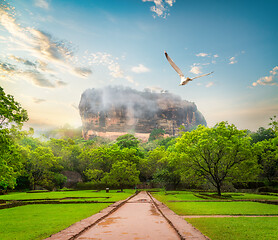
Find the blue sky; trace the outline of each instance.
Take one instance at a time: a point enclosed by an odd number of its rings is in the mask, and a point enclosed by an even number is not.
[[[121,85],[141,90],[148,88],[154,91],[166,90],[196,104],[208,122],[209,127],[223,120],[234,124],[240,129],[256,130],[261,126],[266,127],[270,117],[278,114],[278,17],[277,12],[278,2],[273,0],[259,1],[226,1],[198,0],[194,1],[178,0],[83,0],[76,1],[64,0],[34,0],[8,1],[0,0],[0,85],[27,109],[30,119],[27,125],[37,128],[45,128],[67,124],[80,127],[81,122],[77,107],[82,93],[85,89],[103,87],[109,85]],[[179,77],[166,60],[164,51],[165,49],[186,76],[192,77],[208,72],[215,71],[212,75],[197,79],[184,86],[179,86]]]

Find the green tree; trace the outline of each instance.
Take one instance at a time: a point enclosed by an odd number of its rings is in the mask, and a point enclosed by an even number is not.
[[[96,169],[86,169],[84,172],[84,173],[88,180],[95,182],[101,182],[99,181],[103,178],[104,172],[102,170]]]
[[[119,136],[116,141],[117,141],[116,144],[121,148],[138,148],[138,145],[140,142],[134,135],[130,134],[124,134],[126,135]]]
[[[162,129],[156,129],[156,128],[152,130],[149,137],[148,141],[152,141],[158,139],[160,139],[164,137],[165,131]]]
[[[275,115],[269,119],[272,121],[269,123],[269,125],[277,135],[278,133],[278,120],[276,115]]]
[[[270,183],[278,177],[278,137],[275,137],[277,138],[265,140],[260,142],[257,142],[254,147],[254,151],[257,157],[259,165],[262,167],[262,171],[261,175],[264,179],[265,177],[269,183]]]
[[[12,124],[18,125],[22,124],[24,122],[28,121],[28,117],[27,112],[25,109],[23,109],[19,103],[15,101],[13,96],[8,94],[6,95],[2,87],[0,87],[0,129],[4,127],[6,125],[14,125]]]
[[[246,137],[246,131],[237,129],[234,125],[230,125],[226,122],[222,122],[211,128],[200,126],[191,132],[184,133],[177,141],[176,148],[177,150],[185,161],[184,166],[192,170],[197,176],[202,177],[211,183],[217,190],[218,195],[221,196],[221,188],[226,180],[243,180],[244,178],[248,179],[257,175],[257,166],[252,155],[250,142],[250,138]]]
[[[181,170],[179,162],[179,158],[177,152],[173,151],[171,150],[173,149],[168,149],[166,150],[163,146],[156,149],[149,153],[148,158],[149,159],[149,163],[152,163],[152,173],[153,181],[161,184],[168,189],[176,189],[180,183],[181,181]]]
[[[137,149],[132,148],[128,148],[120,149],[117,144],[110,146],[105,146],[96,148],[88,149],[83,149],[83,150],[79,157],[80,162],[79,166],[79,170],[85,179],[87,179],[91,172],[89,169],[94,170],[100,170],[104,173],[108,173],[111,169],[113,164],[116,162],[124,160],[128,162],[133,163],[137,166],[139,163],[140,159],[137,153]]]
[[[19,136],[18,132],[18,128],[21,127],[22,123],[28,120],[27,112],[21,107],[19,103],[15,101],[13,96],[9,95],[10,94],[6,95],[2,87],[0,87],[0,187],[5,189],[9,187],[14,188],[16,183],[16,179],[19,175],[22,167],[22,150],[16,142],[15,139]]]
[[[58,164],[58,158],[54,156],[53,152],[52,151],[49,147],[39,147],[34,150],[30,152],[26,167],[27,172],[29,176],[29,180],[32,185],[33,190],[37,184],[38,185],[49,189],[52,189],[55,185],[53,181],[56,173],[60,172],[62,170],[62,166]],[[57,180],[60,181],[58,178],[59,178],[57,175]]]
[[[105,175],[102,181],[107,184],[110,185],[118,186],[121,190],[122,191],[125,186],[129,186],[138,184],[140,183],[139,176],[140,172],[136,169],[136,165],[125,160],[120,161],[116,162],[112,165],[111,171]]]
[[[4,189],[10,188],[14,188],[16,184],[16,179],[21,173],[21,169],[22,171],[24,161],[23,161],[25,153],[25,149],[19,145],[17,143],[14,138],[13,131],[9,129],[0,129],[0,188],[2,187]],[[13,130],[16,131],[18,130]]]
[[[276,136],[274,130],[270,128],[268,129],[266,129],[262,127],[261,127],[256,131],[258,132],[253,133],[250,135],[252,139],[252,143],[256,143],[260,141],[267,140],[272,138],[276,138],[274,137]]]

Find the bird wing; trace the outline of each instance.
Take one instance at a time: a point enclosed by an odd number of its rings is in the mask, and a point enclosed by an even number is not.
[[[186,79],[185,77],[181,77],[181,80],[180,85],[185,85],[190,81],[192,80],[190,79]]]
[[[193,78],[191,78],[191,80],[205,76],[212,74],[214,72],[211,72],[209,73],[197,76]]]
[[[179,75],[181,78],[185,76],[184,75],[180,69],[179,68],[168,55],[166,51],[164,51],[166,58],[170,64]]]

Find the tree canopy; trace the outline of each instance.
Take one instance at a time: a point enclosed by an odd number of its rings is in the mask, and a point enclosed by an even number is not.
[[[234,125],[230,125],[226,122],[222,122],[211,128],[200,126],[191,132],[184,133],[177,141],[176,147],[178,152],[182,154],[185,161],[185,166],[195,172],[195,174],[204,178],[212,184],[217,190],[218,195],[221,195],[221,188],[225,180],[230,179],[235,180],[245,176],[251,177],[247,174],[255,164],[252,158],[250,140],[246,135],[246,131],[238,130]]]
[[[0,128],[8,124],[13,124],[13,123],[17,125],[22,124],[22,123],[27,121],[28,119],[27,111],[21,107],[19,103],[15,101],[13,96],[5,93],[2,87],[0,85]]]
[[[0,186],[5,189],[8,187],[14,188],[16,181],[16,177],[19,176],[22,165],[22,154],[21,148],[15,140],[17,136],[17,127],[21,126],[23,122],[27,121],[28,119],[27,111],[22,108],[19,103],[15,101],[13,96],[9,95],[10,94],[6,95],[2,87],[0,87]]]

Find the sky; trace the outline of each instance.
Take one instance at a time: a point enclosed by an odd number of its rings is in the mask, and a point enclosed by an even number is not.
[[[89,88],[101,88],[109,85],[129,87],[141,91],[147,90],[156,92],[166,91],[180,96],[185,100],[195,103],[210,127],[221,121],[227,121],[241,129],[256,131],[259,127],[267,127],[271,117],[278,114],[278,0],[228,0],[224,1],[210,0],[88,0],[0,0],[0,84],[6,93],[13,95],[28,113],[29,119],[26,126],[41,129],[60,127],[66,124],[77,127],[82,125],[78,109],[78,105],[83,91]],[[184,86],[179,86],[180,78],[164,57],[165,50],[186,76],[193,77],[213,71],[211,75],[196,79]]]

